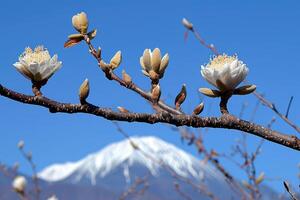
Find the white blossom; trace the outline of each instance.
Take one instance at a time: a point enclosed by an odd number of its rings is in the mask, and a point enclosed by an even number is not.
[[[63,62],[56,60],[58,59],[57,55],[54,55],[51,59],[51,57],[47,49],[46,49],[42,46],[38,46],[33,50],[29,47],[25,49],[24,53],[20,55],[19,60],[19,62],[14,63],[14,65],[19,72],[27,78],[33,81],[38,82],[42,81],[47,80],[61,67],[62,63]]]
[[[219,55],[211,59],[210,63],[205,66],[201,65],[201,74],[208,82],[222,91],[234,90],[245,78],[247,75],[249,70],[246,65],[242,61],[238,60],[237,56],[229,56],[225,54],[223,55]]]

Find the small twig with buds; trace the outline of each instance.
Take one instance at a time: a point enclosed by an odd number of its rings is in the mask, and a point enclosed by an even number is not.
[[[38,179],[36,168],[36,166],[33,161],[32,158],[32,154],[31,152],[27,152],[27,154],[24,150],[24,141],[20,141],[18,144],[18,148],[20,151],[25,160],[27,160],[30,165],[31,168],[33,173],[32,178],[32,179],[34,183],[35,199],[38,200],[40,199],[40,194],[41,192]]]
[[[290,107],[290,105],[292,102],[293,98],[291,98],[289,103],[287,111],[285,115],[279,112],[276,108],[274,103],[272,103],[268,100],[262,95],[255,91],[253,91],[253,94],[260,100],[262,104],[268,107],[272,110],[283,120],[290,126],[295,129],[299,134],[300,132],[300,128],[294,123],[288,119],[288,115]],[[187,31],[191,31],[199,42],[200,42],[200,44],[209,49],[217,56],[219,55],[219,54],[214,45],[208,45],[205,40],[201,37],[198,31],[196,30],[191,22],[184,18],[182,21],[183,24],[187,30]],[[213,94],[214,97],[217,94]]]

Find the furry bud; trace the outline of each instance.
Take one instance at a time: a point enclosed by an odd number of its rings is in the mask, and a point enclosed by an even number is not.
[[[85,104],[86,102],[86,100],[89,95],[89,83],[88,79],[85,79],[85,80],[81,85],[79,89],[79,97],[81,104]]]

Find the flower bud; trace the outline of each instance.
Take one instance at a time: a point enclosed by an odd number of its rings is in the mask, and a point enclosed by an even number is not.
[[[18,194],[24,195],[26,186],[27,184],[27,182],[24,176],[19,176],[15,177],[13,181],[12,186],[15,192],[20,193]]]
[[[151,96],[152,94],[152,99],[154,102],[158,102],[161,95],[161,92],[159,84],[157,84],[152,90]]]
[[[190,22],[185,18],[183,18],[182,20],[182,24],[186,27],[184,28],[188,28],[187,29],[192,31],[193,29],[193,24]]]
[[[112,70],[116,69],[120,64],[122,59],[121,51],[118,51],[113,57],[110,61],[110,65]]]
[[[98,47],[98,49],[96,53],[97,58],[101,58],[101,53],[102,51],[100,47]]]
[[[84,79],[86,80],[81,84],[79,91],[79,97],[81,104],[85,104],[86,102],[86,100],[89,95],[89,83],[88,79]]]
[[[132,83],[132,79],[129,74],[128,75],[124,69],[122,72],[122,77],[124,81],[126,84],[126,85],[130,85]]]
[[[72,17],[72,24],[75,29],[79,32],[83,34],[86,34],[87,33],[88,25],[88,19],[86,13],[82,12],[77,14]]]
[[[238,88],[234,90],[234,94],[239,95],[246,95],[251,93],[255,91],[256,89],[256,85],[245,85],[247,86],[243,86]]]
[[[205,95],[211,97],[217,97],[221,96],[221,93],[219,91],[207,88],[199,88],[199,92],[200,92]]]
[[[186,90],[186,86],[184,83],[183,85],[180,92],[179,93],[176,97],[175,100],[175,107],[178,111],[180,108],[181,104],[185,101],[187,94]]]
[[[23,140],[20,140],[17,145],[19,149],[23,149],[25,144]]]
[[[193,111],[193,115],[199,115],[201,112],[202,114],[202,112],[204,108],[204,103],[203,102],[199,104]]]

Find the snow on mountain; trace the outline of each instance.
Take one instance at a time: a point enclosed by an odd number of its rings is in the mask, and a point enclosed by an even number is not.
[[[89,180],[92,185],[96,185],[99,177],[102,178],[106,176],[118,168],[122,167],[124,179],[129,183],[131,178],[130,168],[137,165],[147,168],[153,176],[158,176],[162,170],[162,168],[181,177],[188,178],[192,178],[199,181],[203,179],[212,179],[218,182],[224,182],[224,177],[208,164],[200,161],[191,155],[164,141],[156,137],[149,136],[147,137],[134,137],[129,140],[125,140],[111,144],[98,152],[91,154],[77,162],[69,162],[61,164],[55,164],[48,167],[41,171],[38,175],[40,178],[50,182],[57,182],[66,180],[70,177],[72,177],[73,183],[79,182],[84,179]],[[132,144],[132,142],[138,146],[138,151]]]

